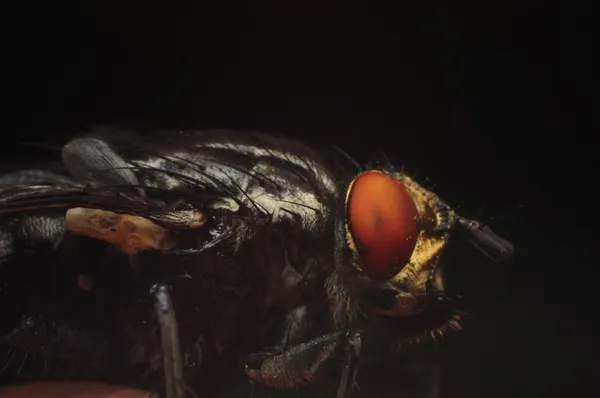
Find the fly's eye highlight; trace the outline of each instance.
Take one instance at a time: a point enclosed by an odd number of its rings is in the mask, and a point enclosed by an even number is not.
[[[402,183],[381,172],[371,171],[358,176],[351,185],[347,200],[347,213],[348,231],[360,258],[364,269],[372,278],[381,279],[388,279],[401,270],[410,260],[417,241],[417,212],[416,207],[409,193]]]

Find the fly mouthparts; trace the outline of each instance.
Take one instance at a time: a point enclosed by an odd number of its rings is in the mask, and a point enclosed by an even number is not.
[[[514,252],[514,245],[496,234],[487,226],[477,221],[464,218],[459,216],[455,225],[460,227],[469,233],[469,241],[481,252],[487,257],[496,262],[504,261],[510,258]]]

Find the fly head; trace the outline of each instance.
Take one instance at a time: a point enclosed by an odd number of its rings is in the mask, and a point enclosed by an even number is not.
[[[363,172],[352,179],[348,186],[343,207],[336,221],[336,250],[334,254],[337,273],[332,277],[335,283],[330,283],[329,293],[335,304],[334,315],[338,323],[344,323],[362,314],[363,318],[382,318],[392,322],[413,325],[415,321],[450,309],[452,300],[446,292],[442,268],[443,253],[451,236],[465,234],[472,243],[489,258],[500,261],[511,256],[513,249],[511,244],[493,233],[488,227],[460,216],[436,195],[420,185],[404,173],[383,169]],[[428,327],[435,329],[452,318],[452,311],[446,311],[436,322]]]

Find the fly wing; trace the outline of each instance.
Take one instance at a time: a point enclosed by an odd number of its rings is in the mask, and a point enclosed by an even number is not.
[[[170,238],[168,246],[162,241],[174,235],[173,230],[193,230],[205,226],[208,212],[214,212],[216,203],[230,196],[224,189],[206,190],[204,182],[190,177],[164,165],[160,167],[144,167],[113,149],[113,143],[91,137],[83,137],[71,141],[61,149],[63,164],[73,177],[69,177],[44,169],[16,171],[0,176],[0,215],[3,225],[22,224],[20,219],[29,214],[51,214],[53,229],[64,230],[65,226],[71,232],[111,242],[130,254],[143,249],[156,249],[169,251],[174,247]],[[195,252],[208,249],[232,235],[229,219],[221,217],[212,227],[202,228],[204,237],[185,252]],[[153,184],[148,176],[161,177],[172,185]],[[46,237],[45,232],[34,230],[32,235]],[[61,240],[62,234],[53,234],[51,241]],[[151,154],[157,152],[147,147],[144,151]],[[11,233],[7,230],[5,235],[10,237]],[[27,240],[32,233],[26,232]]]
[[[191,228],[200,217],[197,211],[185,206],[178,208],[164,204],[158,201],[124,194],[115,189],[108,189],[104,187],[94,187],[77,185],[55,184],[42,184],[38,185],[18,185],[0,190],[0,215],[5,215],[52,208],[57,209],[67,209],[79,207],[106,210],[120,214],[128,214],[142,217],[169,228]]]

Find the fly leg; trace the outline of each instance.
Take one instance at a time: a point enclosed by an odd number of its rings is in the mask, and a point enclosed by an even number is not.
[[[319,337],[310,341],[299,344],[286,349],[272,349],[250,355],[246,365],[246,373],[251,379],[268,387],[286,389],[297,388],[310,384],[318,373],[328,361],[341,354],[342,369],[340,382],[337,389],[336,398],[350,398],[353,387],[361,348],[362,336],[360,331],[353,329],[349,329]]]
[[[179,340],[178,327],[173,306],[170,295],[166,286],[162,284],[158,284],[152,288],[151,293],[154,297],[156,315],[158,319],[160,327],[161,343],[163,358],[163,367],[166,384],[166,398],[185,398],[186,387],[183,378],[183,363]]]

